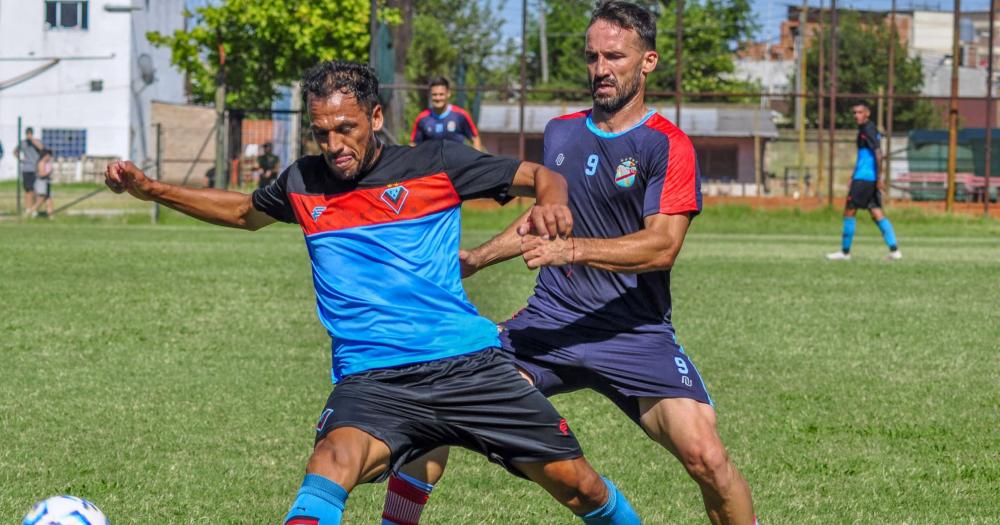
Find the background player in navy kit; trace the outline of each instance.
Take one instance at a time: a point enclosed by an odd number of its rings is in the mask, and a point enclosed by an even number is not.
[[[469,114],[463,108],[449,103],[451,95],[449,83],[443,76],[431,80],[428,86],[430,107],[421,112],[415,119],[411,135],[411,145],[419,144],[427,140],[434,140],[439,139],[455,141],[461,143],[468,139],[476,150],[483,151],[478,131]]]
[[[893,226],[882,210],[881,192],[886,190],[883,175],[879,170],[882,159],[879,134],[875,125],[870,119],[871,109],[868,104],[863,102],[852,106],[852,113],[859,126],[857,141],[858,152],[855,169],[853,173],[844,212],[841,251],[830,253],[825,257],[830,260],[849,260],[851,247],[856,228],[856,209],[868,209],[890,251],[886,260],[898,260],[902,258],[901,253],[898,248]]]
[[[463,145],[436,140],[414,148],[382,145],[375,135],[384,125],[375,74],[367,65],[327,61],[307,72],[303,80],[312,132],[323,154],[300,158],[273,183],[248,195],[220,190],[184,188],[150,180],[132,163],[113,163],[107,168],[106,183],[116,192],[158,202],[211,223],[254,230],[277,221],[298,223],[304,232],[313,271],[319,317],[332,337],[333,377],[336,385],[320,418],[314,448],[301,489],[284,521],[285,525],[339,525],[349,491],[358,484],[383,478],[396,466],[439,445],[466,446],[535,481],[587,523],[631,525],[640,522],[623,496],[588,465],[565,421],[537,390],[519,376],[509,356],[500,350],[495,324],[479,315],[464,295],[457,258],[461,200],[488,196],[503,201],[516,194],[537,193],[538,202],[532,213],[533,227],[553,236],[568,235],[571,229],[564,178],[540,165],[485,155]]]
[[[671,323],[670,270],[680,250],[692,217],[702,209],[694,149],[686,134],[644,104],[645,77],[656,68],[655,21],[648,11],[626,2],[606,2],[594,11],[586,36],[585,53],[593,97],[593,109],[552,120],[544,130],[544,163],[567,177],[574,220],[574,237],[547,240],[544,234],[517,235],[525,229],[521,220],[481,247],[461,254],[466,273],[522,254],[529,267],[541,269],[527,307],[501,326],[504,348],[514,352],[516,363],[545,395],[590,388],[610,398],[650,436],[677,457],[701,488],[707,513],[713,523],[752,525],[755,521],[749,487],[728,456],[716,429],[716,414],[696,368],[677,341]],[[425,464],[410,465],[391,485],[429,489],[442,471],[446,457],[437,450]],[[389,493],[387,508],[400,496]]]

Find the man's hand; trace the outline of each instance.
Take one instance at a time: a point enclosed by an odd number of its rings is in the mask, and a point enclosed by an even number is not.
[[[572,239],[559,237],[549,240],[537,235],[528,234],[521,237],[521,249],[523,258],[528,268],[535,269],[544,266],[562,266],[573,263],[573,255],[574,243]]]
[[[881,178],[880,177],[877,181],[876,186],[879,191],[884,193],[886,190],[885,179]]]
[[[118,194],[122,193],[126,191],[133,196],[144,201],[152,200],[151,189],[154,183],[135,165],[130,161],[115,161],[107,166],[105,177],[105,184],[114,192]]]
[[[553,239],[557,236],[564,239],[572,233],[572,215],[568,206],[560,204],[554,205],[535,204],[532,208],[526,222],[517,228],[517,233],[522,236],[529,235],[535,235],[546,240]]]
[[[482,268],[482,263],[481,258],[475,250],[459,250],[459,256],[461,275],[463,279],[471,276]]]

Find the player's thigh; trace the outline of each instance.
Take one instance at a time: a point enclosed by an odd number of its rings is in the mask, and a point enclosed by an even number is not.
[[[348,426],[341,426],[333,429],[317,442],[307,468],[308,473],[320,475],[337,483],[348,491],[358,484],[372,480],[382,475],[389,468],[390,450],[387,444],[361,429]]]
[[[648,435],[686,463],[703,458],[707,454],[724,454],[724,449],[717,431],[717,422],[715,410],[711,405],[687,398],[639,398],[639,423]]]
[[[869,210],[873,220],[877,222],[881,220],[885,217],[883,210],[879,207],[874,207]]]

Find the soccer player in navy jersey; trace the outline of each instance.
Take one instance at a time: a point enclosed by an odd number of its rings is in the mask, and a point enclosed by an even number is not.
[[[459,445],[479,452],[516,474],[535,481],[586,523],[621,525],[641,523],[625,498],[585,461],[575,436],[546,398],[519,375],[509,355],[501,351],[496,326],[478,314],[463,292],[458,258],[461,201],[488,196],[503,202],[514,195],[537,195],[529,223],[541,236],[566,237],[572,229],[564,178],[540,165],[487,155],[451,141],[431,141],[417,147],[383,145],[375,136],[384,123],[373,69],[350,62],[324,62],[304,74],[303,85],[313,133],[323,155],[301,157],[271,184],[249,195],[213,189],[192,189],[150,180],[131,162],[109,164],[105,183],[114,191],[157,202],[213,224],[255,230],[279,220],[300,225],[311,261],[319,316],[332,338],[332,375],[335,386],[317,423],[315,444],[301,488],[284,521],[285,525],[339,525],[348,494],[357,484],[381,480],[400,465],[441,445]]]
[[[500,326],[504,349],[511,351],[521,372],[547,396],[589,387],[609,398],[653,439],[678,458],[700,488],[711,523],[748,525],[756,523],[749,486],[730,459],[717,432],[714,405],[694,364],[679,342],[671,322],[670,271],[678,255],[690,223],[702,206],[695,151],[687,135],[644,103],[646,79],[657,65],[655,20],[649,12],[631,3],[612,1],[601,4],[593,13],[586,35],[586,54],[594,108],[551,120],[544,133],[544,165],[566,176],[574,222],[574,236],[549,238],[543,231],[523,235],[526,215],[484,245],[460,254],[466,276],[493,263],[522,255],[530,268],[541,268],[529,305]],[[413,525],[419,518],[419,507],[443,471],[448,455],[440,450],[407,467],[390,482],[383,524]],[[403,499],[410,502],[409,512],[398,517],[393,513]]]
[[[428,85],[430,107],[421,112],[415,119],[411,134],[411,145],[416,145],[428,140],[449,140],[461,143],[468,139],[476,150],[483,151],[478,131],[470,116],[463,108],[450,103],[451,92],[448,80],[442,77],[438,77],[431,80]]]
[[[873,220],[878,227],[889,250],[886,260],[900,260],[902,256],[899,250],[893,226],[883,212],[881,192],[886,190],[883,176],[880,172],[882,157],[880,146],[880,135],[874,123],[870,120],[871,108],[867,103],[861,102],[852,107],[852,113],[858,125],[857,146],[858,150],[855,169],[852,176],[844,211],[841,250],[826,255],[828,260],[850,260],[850,252],[856,228],[856,217],[857,209],[868,209]]]

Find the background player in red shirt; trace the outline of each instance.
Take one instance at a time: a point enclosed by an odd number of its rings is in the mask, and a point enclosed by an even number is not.
[[[462,108],[456,105],[450,104],[451,91],[448,80],[441,76],[431,80],[428,86],[430,107],[421,112],[415,119],[411,135],[410,145],[416,145],[427,140],[450,140],[463,143],[467,138],[475,149],[483,151],[482,145],[478,131],[469,114]]]

